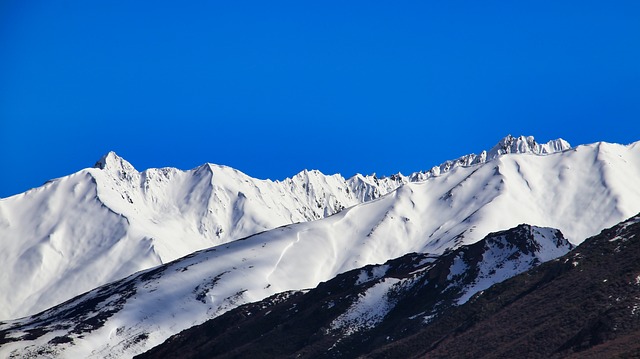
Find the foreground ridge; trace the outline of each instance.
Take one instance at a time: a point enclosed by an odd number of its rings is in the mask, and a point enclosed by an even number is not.
[[[255,357],[266,354],[273,357],[356,357],[380,346],[408,336],[426,326],[453,308],[466,302],[475,294],[494,284],[530,269],[544,262],[565,254],[573,248],[558,230],[521,225],[512,229],[491,234],[475,244],[464,246],[440,256],[413,253],[387,262],[383,265],[372,265],[344,273],[308,292],[280,294],[262,301],[245,305],[201,325],[193,327],[171,337],[161,345],[136,358],[142,359],[176,357],[186,358],[207,357]]]
[[[569,254],[491,288],[465,305],[455,309],[426,328],[405,339],[382,347],[368,356],[375,358],[426,356],[435,358],[446,357],[507,357],[590,358],[637,357],[640,353],[640,319],[638,311],[640,303],[640,214],[605,231],[589,239]]]
[[[569,358],[638,357],[640,350],[640,213],[586,240],[572,251],[557,231],[522,225],[510,230],[492,234],[483,240],[436,257],[423,254],[410,254],[377,266],[369,266],[342,274],[310,291],[284,294],[242,306],[217,318],[174,335],[161,345],[137,357],[141,359],[172,357],[251,357],[260,355],[315,358],[363,357],[372,358],[528,357]],[[498,273],[506,268],[511,269],[511,278],[503,277]],[[488,279],[484,289],[475,285]],[[549,261],[539,263],[540,255]]]

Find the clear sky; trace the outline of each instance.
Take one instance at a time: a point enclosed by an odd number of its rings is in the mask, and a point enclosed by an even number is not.
[[[257,178],[285,179],[305,168],[351,176],[357,172],[383,175],[427,169],[448,159],[489,148],[505,135],[532,135],[542,142],[561,137],[575,145],[599,141],[628,143],[640,140],[640,1],[238,1],[2,0],[0,8],[0,198],[12,195],[89,166],[111,149],[140,169],[169,166],[190,169],[206,162],[229,165]]]

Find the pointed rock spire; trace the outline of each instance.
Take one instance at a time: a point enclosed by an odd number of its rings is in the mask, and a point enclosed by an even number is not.
[[[129,178],[135,173],[137,173],[136,169],[127,161],[121,157],[117,155],[114,151],[110,151],[99,160],[95,163],[94,167],[99,169],[117,174],[117,178],[118,177],[122,179]]]
[[[548,154],[562,151],[571,148],[571,145],[566,141],[562,139],[551,140],[545,144],[540,144],[536,142],[533,136],[524,136],[514,137],[510,135],[507,135],[494,146],[488,153],[487,160],[493,159],[504,154],[517,153]]]

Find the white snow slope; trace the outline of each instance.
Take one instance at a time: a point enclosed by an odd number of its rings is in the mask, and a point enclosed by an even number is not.
[[[525,154],[509,154],[485,163],[466,167],[457,167],[446,173],[418,183],[410,183],[383,197],[349,208],[322,220],[289,225],[193,254],[168,266],[135,275],[125,281],[136,288],[131,295],[113,294],[122,301],[102,327],[89,333],[71,334],[74,343],[62,344],[52,349],[46,343],[59,334],[52,332],[34,340],[9,343],[0,347],[0,356],[16,355],[21,357],[47,349],[62,357],[128,357],[157,345],[169,336],[244,303],[256,301],[279,292],[312,287],[344,271],[372,263],[381,263],[409,252],[443,253],[447,249],[475,242],[490,233],[523,223],[560,229],[574,244],[640,211],[640,141],[628,146],[598,143],[544,156]],[[1,324],[0,330],[22,323],[42,320],[74,307],[81,299],[76,299],[39,316]],[[109,286],[89,293],[89,297],[109,292]],[[112,296],[97,306],[114,305]],[[90,310],[77,315],[74,320],[92,315]]]
[[[142,270],[167,262],[196,251],[287,224],[314,220],[329,216],[345,208],[380,197],[406,182],[423,180],[454,168],[482,162],[510,152],[542,154],[569,149],[570,145],[561,139],[538,145],[532,137],[507,136],[491,150],[480,155],[468,155],[454,161],[449,161],[427,172],[421,172],[408,176],[396,175],[384,178],[358,175],[346,180],[340,175],[327,176],[317,171],[303,171],[292,178],[281,181],[257,180],[229,167],[207,164],[186,172],[173,168],[149,169],[140,173],[129,163],[112,152],[103,157],[94,167],[49,182],[43,186],[9,198],[0,199],[0,263],[4,264],[0,277],[0,319],[16,318],[43,310],[98,286]]]

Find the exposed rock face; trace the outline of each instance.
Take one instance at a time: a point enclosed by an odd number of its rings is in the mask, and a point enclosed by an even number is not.
[[[382,347],[367,356],[377,358],[425,356],[431,358],[460,357],[505,358],[509,357],[590,358],[639,357],[640,347],[640,216],[636,216],[587,240],[567,255],[492,287],[463,306],[456,308],[427,327],[407,338]]]

